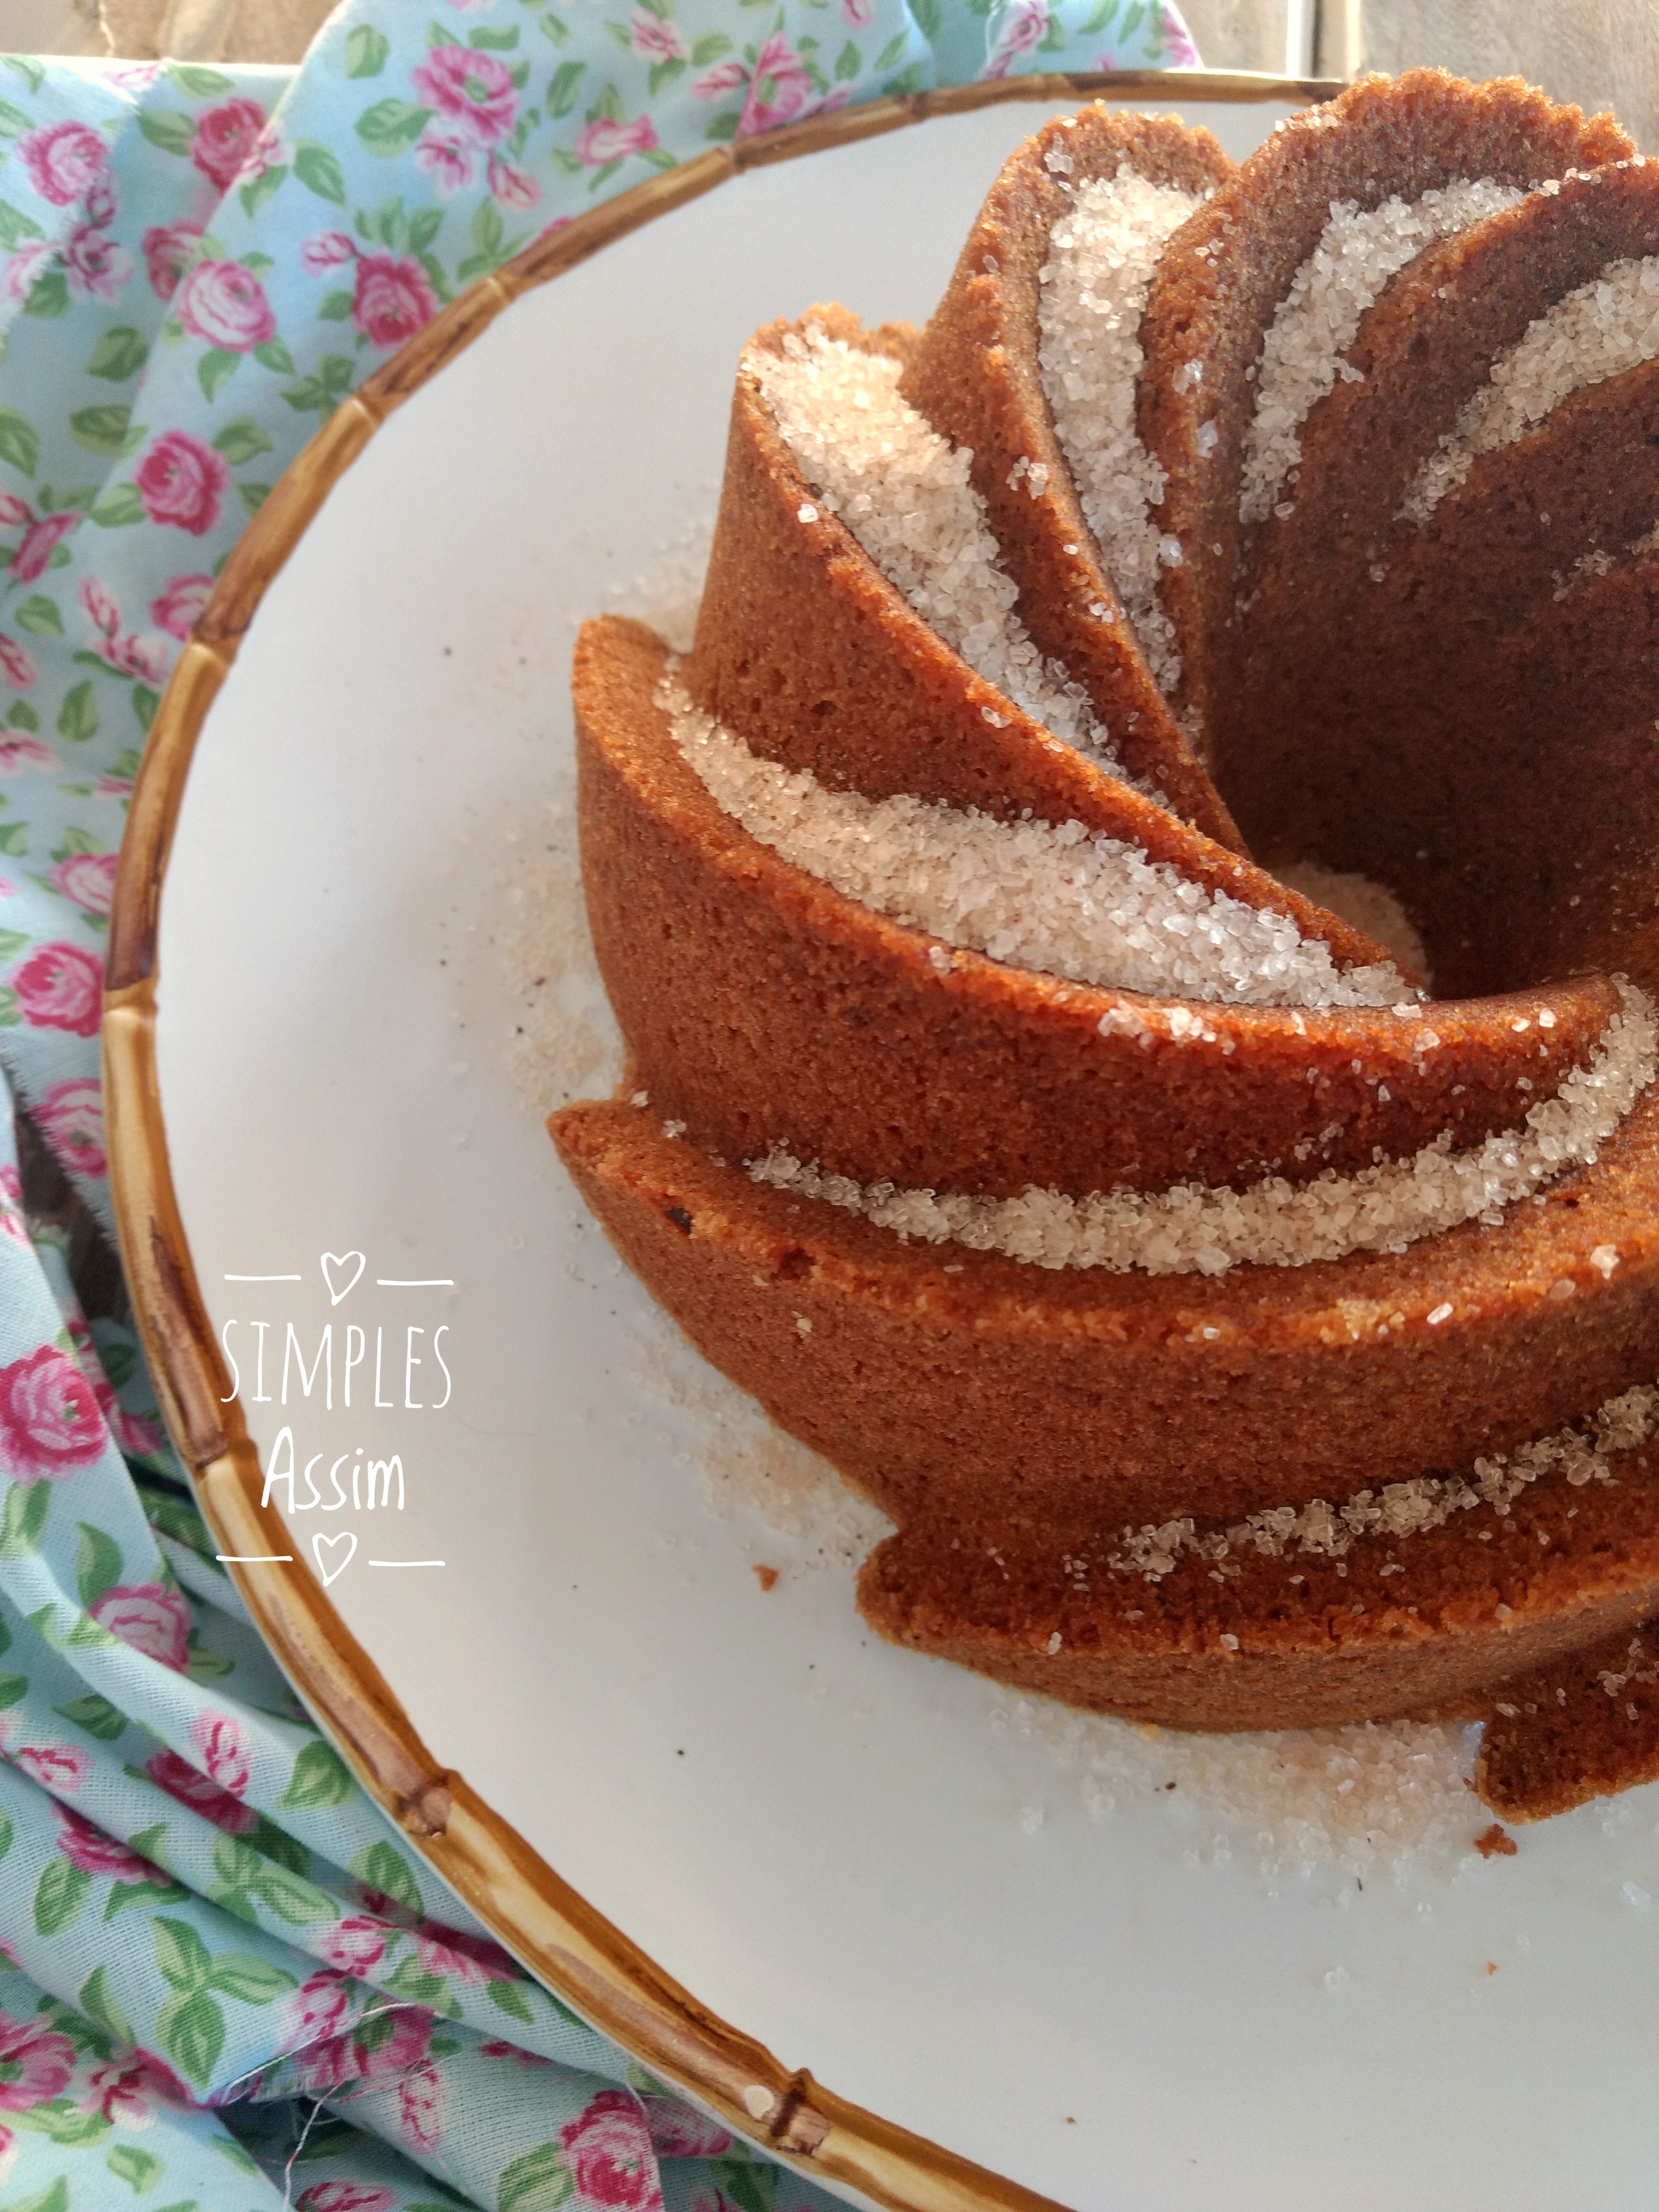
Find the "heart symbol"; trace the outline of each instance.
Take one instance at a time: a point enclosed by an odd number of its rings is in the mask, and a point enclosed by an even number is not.
[[[331,1304],[337,1305],[356,1284],[366,1267],[366,1257],[361,1251],[353,1251],[343,1255],[329,1253],[321,1255],[321,1265],[325,1282],[330,1291]],[[349,1266],[352,1270],[337,1287],[334,1271],[338,1268],[343,1275]]]
[[[354,1556],[357,1547],[357,1539],[355,1534],[348,1531],[331,1536],[319,1533],[312,1539],[312,1548],[323,1583],[325,1588],[343,1571]],[[331,1571],[325,1560],[325,1551],[331,1554],[340,1545],[346,1547],[343,1556]]]

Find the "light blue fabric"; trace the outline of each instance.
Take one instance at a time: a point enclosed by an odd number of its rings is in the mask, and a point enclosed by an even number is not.
[[[0,63],[0,2209],[70,2212],[111,2203],[367,2212],[440,2205],[781,2212],[826,2201],[685,2109],[516,1968],[413,1856],[313,1728],[252,1631],[187,1495],[118,1299],[83,1314],[81,1209],[108,1225],[97,1040],[103,937],[131,783],[167,674],[231,546],[320,419],[443,304],[545,230],[708,146],[855,100],[978,76],[1195,61],[1175,10],[1121,0],[435,0],[432,9],[362,0],[334,17],[301,70]],[[20,1159],[15,1101],[39,1133]]]

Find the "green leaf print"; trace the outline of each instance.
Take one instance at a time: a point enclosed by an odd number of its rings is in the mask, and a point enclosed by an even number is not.
[[[131,526],[146,520],[143,504],[135,484],[118,484],[88,510],[88,519],[96,526],[106,528]]]
[[[40,226],[22,212],[3,201],[0,201],[0,247],[9,252],[26,240],[40,240],[45,236]]]
[[[0,1674],[0,1711],[8,1710],[21,1703],[28,1688],[28,1677],[20,1674]]]
[[[119,325],[103,333],[96,343],[85,373],[113,382],[124,381],[138,374],[149,362],[149,346],[137,329]]]
[[[166,153],[181,156],[189,155],[194,135],[194,125],[189,114],[176,111],[152,112],[141,109],[137,116],[140,130],[147,140]]]
[[[354,293],[349,289],[342,288],[334,289],[323,295],[315,310],[319,320],[341,321],[349,319],[354,305]]]
[[[157,2033],[164,2051],[189,2081],[205,2085],[223,2045],[225,2029],[223,2013],[214,1997],[204,1990],[170,1998],[161,2007],[157,2021]]]
[[[83,1606],[89,1608],[99,1595],[122,1580],[123,1559],[120,1548],[106,1532],[84,1522],[77,1524],[79,1534],[76,1569],[78,1591]]]
[[[4,2207],[3,2212],[70,2212],[67,2179],[61,2173],[46,2191],[24,2200],[16,2200]],[[5,57],[9,64],[13,58]]]
[[[35,2131],[67,2148],[80,2148],[110,2132],[112,2124],[100,2110],[87,2112],[65,2096],[14,2116],[14,2124]]]
[[[38,732],[40,717],[23,700],[15,700],[8,711],[5,720],[6,726]],[[0,958],[11,957],[0,952]]]
[[[159,694],[148,686],[135,683],[131,696],[131,702],[135,714],[143,730],[148,733],[159,702]]]
[[[240,365],[241,355],[236,351],[216,348],[208,349],[199,358],[197,366],[198,380],[205,398],[211,403],[223,386],[234,374]]]
[[[0,1559],[16,1559],[33,1553],[38,1547],[50,1510],[52,1485],[44,1481],[29,1486],[13,1482],[0,1511]],[[0,835],[0,849],[9,850]]]
[[[586,64],[574,60],[562,64],[552,77],[548,94],[548,113],[550,118],[562,118],[574,110],[580,82],[586,71]]]
[[[92,1882],[92,1875],[60,1855],[55,1854],[43,1870],[35,1890],[33,1910],[35,1929],[42,1936],[54,1936],[72,1923],[78,1915]]]
[[[252,514],[258,512],[273,488],[270,483],[245,481],[237,485],[238,494],[248,513]]]
[[[80,1990],[78,2002],[81,2012],[117,2043],[131,2045],[136,2039],[122,2010],[108,1990],[106,1979],[108,1969],[101,1965],[89,1975]]]
[[[286,180],[289,172],[286,165],[276,165],[266,169],[258,177],[240,187],[238,196],[246,216],[252,216],[270,198]]]
[[[70,427],[76,441],[87,450],[99,454],[119,457],[126,448],[131,411],[126,404],[112,403],[81,409],[70,416]]]
[[[834,75],[837,82],[849,82],[858,76],[861,64],[860,52],[855,43],[849,40],[844,45],[836,60]],[[913,10],[916,1],[912,0]]]
[[[492,1979],[487,1983],[488,1995],[492,2003],[499,2009],[515,2020],[526,2024],[533,2023],[534,2015],[525,1990],[518,1982]]]
[[[57,732],[67,740],[76,743],[88,741],[100,728],[100,718],[93,696],[93,686],[89,678],[72,687],[66,695],[57,720]]]
[[[169,60],[164,64],[165,73],[188,97],[197,100],[210,100],[235,90],[234,81],[229,76],[206,66],[182,64]]]
[[[424,1913],[423,1899],[412,1871],[400,1853],[390,1843],[381,1839],[350,1860],[349,1870],[368,1889],[380,1893],[411,1912]]]
[[[343,171],[337,156],[327,147],[311,142],[300,142],[295,152],[295,173],[313,193],[332,204],[343,207],[346,202]]]
[[[344,45],[345,72],[349,78],[363,79],[378,75],[384,68],[390,53],[390,43],[385,34],[370,24],[358,24],[348,35]]]
[[[311,1809],[339,1804],[351,1795],[356,1786],[349,1771],[331,1746],[319,1738],[307,1744],[297,1757],[291,1779],[279,1802],[282,1806],[301,1809]]]
[[[13,1823],[9,1815],[0,1812],[0,1859],[3,1859],[9,1852],[13,1840],[14,1830]]]
[[[538,27],[557,46],[568,43],[571,34],[569,27],[554,10],[538,19]]]
[[[511,2162],[502,2172],[498,2181],[496,2203],[500,2212],[554,2212],[572,2193],[575,2182],[561,2142],[550,2141]]]
[[[13,619],[19,627],[33,635],[64,635],[62,618],[54,602],[43,595],[34,594],[22,602],[13,612]]]
[[[39,438],[35,428],[22,414],[9,407],[0,407],[0,459],[26,476],[33,477],[39,464]]]
[[[368,151],[379,158],[389,158],[407,150],[420,138],[432,111],[390,96],[374,104],[358,118],[356,128],[359,139]]]
[[[104,1741],[118,1741],[128,1725],[125,1717],[107,1699],[96,1694],[87,1694],[53,1709],[60,1715],[96,1738]]]
[[[48,267],[36,276],[26,299],[23,313],[36,319],[55,319],[68,313],[70,301],[66,274],[62,269]]]
[[[291,374],[295,373],[295,364],[287,345],[278,337],[261,343],[253,349],[254,357],[263,367],[276,374]]]
[[[234,466],[240,465],[262,453],[273,450],[273,441],[259,425],[248,416],[239,416],[225,425],[212,440],[212,447]]]
[[[211,1971],[211,1958],[199,1934],[189,1923],[159,1916],[153,1923],[153,1936],[159,1968],[171,1988],[186,1996],[206,1988]]]
[[[738,2212],[773,2212],[778,2170],[771,2166],[756,2166],[742,2156],[726,2154],[712,2161],[710,2170],[713,2179]]]
[[[27,832],[26,824],[18,822],[0,826],[0,852],[13,857],[21,856],[27,852]],[[3,1532],[0,1530],[0,1557],[6,1556],[3,1547]]]
[[[215,1990],[247,2004],[265,2005],[297,1986],[295,1977],[251,1954],[227,1952],[214,1956],[210,1985]]]
[[[111,2150],[105,2163],[116,2178],[128,2183],[137,2194],[143,2195],[154,2186],[165,2171],[165,2163],[160,2157],[131,2145],[122,2144]]]

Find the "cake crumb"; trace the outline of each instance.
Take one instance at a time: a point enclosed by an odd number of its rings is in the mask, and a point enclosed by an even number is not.
[[[1518,1848],[1516,1842],[1498,1823],[1493,1822],[1474,1838],[1474,1847],[1484,1858],[1490,1859],[1496,1856],[1512,1856],[1516,1855]]]
[[[775,1588],[780,1577],[780,1570],[769,1565],[755,1563],[752,1569],[763,1592],[769,1593]]]

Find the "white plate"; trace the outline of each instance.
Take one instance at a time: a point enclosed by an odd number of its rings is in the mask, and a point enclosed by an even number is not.
[[[997,1696],[976,1679],[878,1644],[861,1630],[845,1568],[796,1566],[765,1596],[750,1565],[793,1555],[751,1522],[710,1518],[694,1469],[709,1417],[675,1408],[642,1374],[666,1334],[582,1213],[508,1070],[520,1004],[503,972],[507,871],[532,848],[570,744],[566,668],[574,623],[641,574],[713,494],[735,356],[753,325],[834,297],[874,319],[926,315],[998,163],[1041,114],[1017,106],[944,119],[757,171],[622,240],[508,311],[373,438],[270,587],[199,741],[166,884],[158,1064],[173,1176],[205,1301],[242,1365],[244,1409],[263,1455],[288,1422],[301,1454],[401,1455],[406,1510],[293,1515],[296,1553],[321,1528],[360,1540],[329,1594],[425,1739],[562,1876],[712,2010],[853,2101],[1020,2185],[1090,2212],[1219,2206],[1238,2212],[1636,2211],[1659,2190],[1655,1791],[1526,1832],[1514,1859],[1461,1857],[1486,1816],[1471,1797],[1457,1844],[1389,1879],[1263,1874],[1255,1833],[1191,1797],[1128,1796],[1103,1820],[1042,1735],[989,1725]],[[278,1388],[288,1323],[309,1358],[328,1320],[337,1341],[332,1410]],[[1283,107],[1197,108],[1241,153]],[[362,1252],[363,1279],[331,1306],[319,1255]],[[348,1325],[368,1331],[348,1414],[340,1371]],[[377,1328],[385,1348],[379,1412],[364,1401]],[[268,1321],[264,1403],[246,1355]]]

